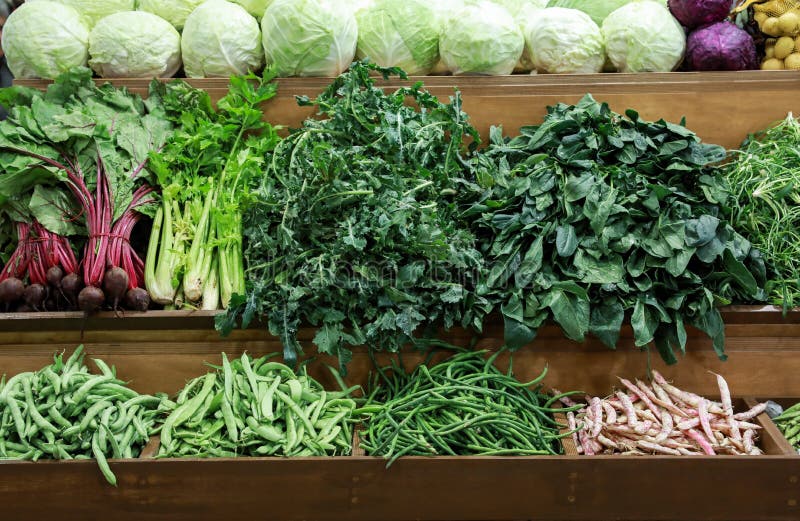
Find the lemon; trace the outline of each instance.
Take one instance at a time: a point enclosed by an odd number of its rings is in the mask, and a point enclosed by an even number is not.
[[[774,17],[769,17],[761,24],[761,28],[762,32],[770,36],[778,37],[782,35],[779,26],[778,18]]]
[[[800,26],[800,17],[795,11],[790,11],[785,13],[778,18],[778,26],[782,33],[787,35],[790,34],[796,34],[799,26]]]

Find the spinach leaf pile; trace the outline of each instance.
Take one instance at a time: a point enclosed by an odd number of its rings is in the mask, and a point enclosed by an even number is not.
[[[731,191],[713,165],[727,157],[724,148],[701,143],[698,137],[682,125],[644,121],[631,109],[622,117],[588,95],[576,105],[561,104],[550,108],[542,125],[522,128],[519,138],[503,138],[499,129],[493,129],[489,148],[476,159],[476,176],[485,189],[482,199],[465,213],[475,220],[489,273],[475,290],[503,313],[506,342],[512,349],[530,342],[543,322],[553,319],[570,339],[581,341],[590,332],[611,348],[617,345],[623,320],[628,312],[637,346],[654,344],[666,362],[676,362],[674,349],[685,350],[687,323],[709,334],[719,356],[724,359],[724,327],[716,305],[764,300],[765,267],[760,254],[722,218]]]
[[[217,327],[224,333],[234,327],[239,316],[245,326],[256,316],[266,319],[270,332],[282,340],[286,360],[294,361],[301,348],[296,335],[301,324],[318,328],[314,341],[321,353],[338,355],[342,370],[351,357],[348,346],[365,345],[393,350],[413,341],[416,331],[476,322],[470,309],[489,304],[471,294],[484,262],[468,225],[461,218],[459,201],[463,193],[474,193],[475,186],[468,181],[468,159],[480,139],[462,111],[458,92],[445,105],[418,84],[388,93],[376,86],[370,72],[405,77],[402,71],[357,62],[315,99],[299,98],[299,105],[316,107],[319,118],[306,120],[301,128],[291,132],[266,159],[264,175],[252,192],[256,199],[245,220],[248,296],[234,297],[226,315],[219,317]]]

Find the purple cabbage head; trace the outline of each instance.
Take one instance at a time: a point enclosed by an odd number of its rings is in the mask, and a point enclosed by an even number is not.
[[[745,70],[758,68],[758,59],[754,42],[752,38],[747,32],[728,21],[723,21],[704,26],[695,30],[688,36],[685,60],[690,70],[701,71],[724,70]]]
[[[731,0],[668,0],[668,5],[671,12],[676,19],[684,26],[690,29],[703,25],[724,20],[729,15],[732,4]]]

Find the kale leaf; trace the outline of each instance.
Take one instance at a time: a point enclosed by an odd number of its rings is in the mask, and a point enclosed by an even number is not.
[[[342,371],[352,355],[348,346],[364,345],[393,351],[440,326],[481,325],[482,315],[471,312],[489,304],[472,293],[484,264],[471,231],[460,215],[462,194],[474,194],[478,187],[469,180],[469,159],[480,138],[462,110],[458,91],[446,105],[417,84],[388,93],[375,84],[374,72],[406,78],[402,71],[357,62],[315,99],[298,98],[299,105],[316,107],[318,115],[290,133],[266,159],[265,173],[251,191],[256,200],[245,217],[245,227],[248,292],[246,298],[235,298],[216,326],[224,333],[231,331],[240,316],[244,327],[255,317],[265,318],[270,332],[282,340],[286,360],[294,361],[301,349],[297,336],[300,324],[318,328],[313,340],[320,352],[338,356]]]

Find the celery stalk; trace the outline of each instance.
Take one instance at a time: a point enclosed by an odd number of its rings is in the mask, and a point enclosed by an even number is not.
[[[179,283],[179,273],[182,267],[184,251],[184,235],[180,229],[180,212],[176,201],[171,201],[169,196],[165,194],[162,199],[162,207],[158,208],[151,233],[145,266],[145,285],[153,301],[163,305],[173,304]]]
[[[219,264],[217,256],[214,256],[212,261],[210,273],[203,288],[203,294],[202,298],[201,309],[206,310],[215,310],[219,309],[219,305],[220,291],[218,282],[219,280]]]
[[[183,281],[184,295],[188,301],[197,302],[202,298],[203,287],[207,279],[211,265],[211,259],[215,250],[210,240],[211,234],[210,215],[215,193],[212,187],[207,194],[201,215],[194,229],[194,235],[186,262],[186,270]]]

